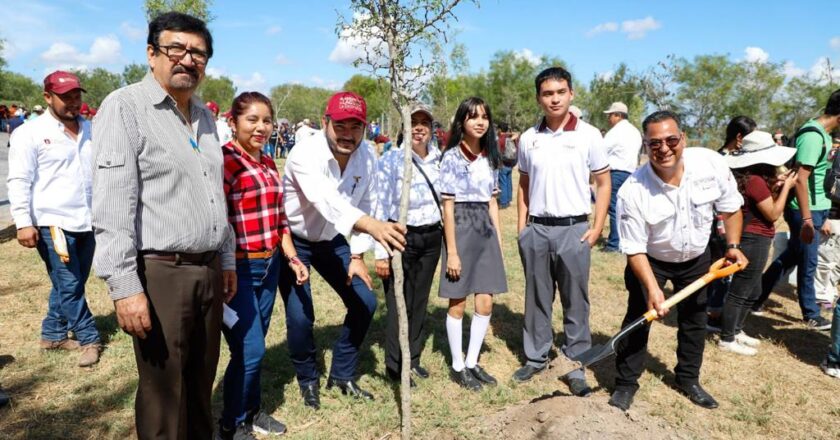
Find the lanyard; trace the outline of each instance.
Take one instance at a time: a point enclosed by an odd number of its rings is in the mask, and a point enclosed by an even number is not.
[[[201,153],[201,151],[200,147],[196,141],[191,135],[189,138],[189,139],[192,149],[197,153]]]

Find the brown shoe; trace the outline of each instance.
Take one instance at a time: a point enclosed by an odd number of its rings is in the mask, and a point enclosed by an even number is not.
[[[41,339],[40,344],[40,348],[44,350],[61,350],[74,351],[79,349],[80,345],[78,341],[71,339],[67,338],[59,341],[53,341]]]
[[[100,357],[101,345],[100,343],[93,343],[81,346],[81,352],[79,360],[79,367],[88,367],[98,363]]]

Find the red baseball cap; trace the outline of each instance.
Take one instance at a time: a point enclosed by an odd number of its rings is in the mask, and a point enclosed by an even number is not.
[[[86,103],[82,103],[82,104],[80,107],[79,113],[83,115],[90,114],[90,108],[88,104]]]
[[[214,114],[218,114],[219,112],[219,106],[213,101],[208,101],[206,104],[206,105]]]
[[[44,91],[59,94],[63,94],[75,89],[79,89],[84,92],[87,91],[81,87],[79,78],[75,75],[69,72],[63,71],[55,71],[44,78]]]
[[[352,92],[338,92],[329,99],[325,112],[325,116],[337,121],[348,119],[355,119],[360,121],[366,125],[366,103],[362,97]]]

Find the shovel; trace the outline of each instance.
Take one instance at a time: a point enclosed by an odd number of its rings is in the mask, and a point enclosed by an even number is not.
[[[658,316],[656,310],[651,309],[642,316],[615,334],[606,344],[595,346],[571,359],[579,366],[562,375],[561,378],[575,370],[589,366],[614,354],[617,343],[626,336],[656,320]],[[723,278],[741,270],[742,266],[737,262],[724,267],[726,260],[722,258],[714,263],[710,268],[708,273],[693,282],[677,293],[666,299],[662,305],[666,308],[671,308],[715,279]]]

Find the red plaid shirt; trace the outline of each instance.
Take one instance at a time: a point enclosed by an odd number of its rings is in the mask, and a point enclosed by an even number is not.
[[[274,161],[265,155],[261,155],[261,161],[257,162],[249,155],[241,151],[231,142],[222,147],[224,159],[224,189],[227,200],[229,222],[234,228],[236,239],[236,246],[238,251],[256,252],[272,250],[279,245],[282,235],[290,232],[287,219],[283,207],[281,180]]]

